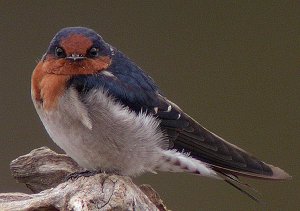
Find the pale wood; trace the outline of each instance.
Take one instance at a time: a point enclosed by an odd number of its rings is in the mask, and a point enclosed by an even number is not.
[[[12,174],[18,182],[26,184],[27,187],[32,190],[34,194],[16,193],[4,193],[0,194],[0,210],[72,210],[76,211],[83,210],[163,210],[167,210],[159,196],[149,185],[136,186],[129,177],[114,175],[110,175],[102,173],[93,175],[88,177],[81,177],[74,179],[70,179],[66,181],[65,177],[71,173],[83,170],[69,157],[65,155],[58,154],[45,147],[34,150],[28,154],[20,157],[11,162],[11,168]]]

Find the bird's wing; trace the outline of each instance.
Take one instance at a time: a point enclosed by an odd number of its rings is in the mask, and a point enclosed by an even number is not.
[[[286,179],[289,175],[279,168],[263,162],[240,148],[226,141],[220,137],[206,129],[193,119],[182,111],[179,107],[166,99],[163,99],[169,103],[169,109],[159,109],[156,115],[161,121],[161,128],[166,131],[174,149],[181,151],[188,152],[193,157],[209,164],[216,170],[225,173],[230,173],[236,175],[241,175],[269,179]]]
[[[162,95],[155,84],[150,77],[141,72],[137,66],[112,66],[113,74],[102,74],[83,77],[73,78],[72,82],[80,93],[99,87],[103,88],[118,101],[137,113],[141,112],[145,112],[156,117],[161,121],[160,126],[163,131],[165,131],[169,138],[169,148],[188,153],[193,157],[209,164],[217,171],[238,175],[269,179],[285,179],[290,176],[279,168],[273,166],[263,162],[236,146],[227,142],[223,139],[206,129],[185,113],[177,106]]]

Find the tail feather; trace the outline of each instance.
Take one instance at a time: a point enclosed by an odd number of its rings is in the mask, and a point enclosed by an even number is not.
[[[217,173],[224,181],[244,194],[253,200],[260,204],[265,205],[266,203],[263,199],[262,195],[256,189],[245,183],[239,180],[237,176],[231,174],[227,174],[223,172],[219,171],[217,171]]]
[[[269,166],[272,171],[272,175],[265,175],[256,173],[236,171],[228,168],[224,168],[217,166],[211,165],[194,158],[190,157],[189,154],[177,152],[176,150],[163,150],[163,155],[161,159],[155,169],[162,171],[181,172],[187,172],[198,175],[210,177],[215,179],[219,179],[223,180],[253,200],[257,202],[262,205],[266,205],[261,194],[255,189],[249,185],[239,180],[238,175],[252,178],[272,180],[283,180],[292,178],[286,172],[279,168],[273,166],[269,164],[264,164]]]

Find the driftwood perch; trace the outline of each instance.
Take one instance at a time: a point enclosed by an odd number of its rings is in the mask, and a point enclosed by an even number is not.
[[[15,193],[6,193],[0,194],[0,210],[72,210],[76,211],[83,210],[167,210],[156,192],[149,185],[136,186],[129,177],[114,175],[103,174],[98,174],[88,177],[80,177],[76,179],[70,179],[66,181],[66,176],[74,172],[82,170],[71,158],[65,155],[58,154],[45,147],[34,150],[28,154],[20,157],[11,162],[10,168],[14,177],[17,181],[26,185],[35,194]]]

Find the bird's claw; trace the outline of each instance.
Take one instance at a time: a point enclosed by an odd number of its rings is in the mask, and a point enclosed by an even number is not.
[[[99,173],[102,173],[98,171],[84,170],[82,171],[74,172],[66,176],[65,180],[67,181],[70,180],[75,180],[81,177],[88,177],[93,176]]]

